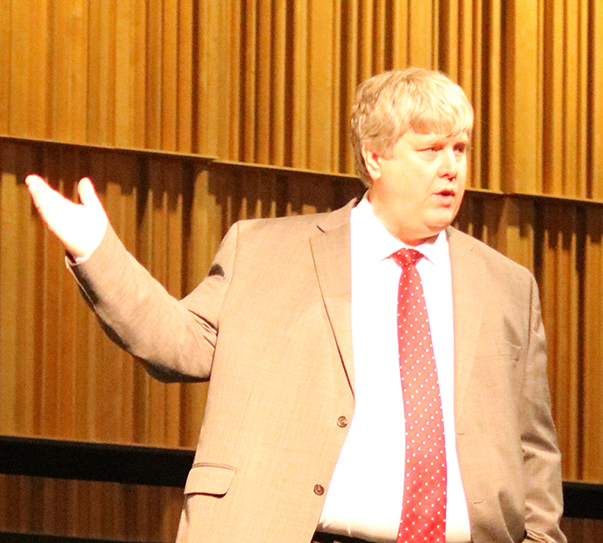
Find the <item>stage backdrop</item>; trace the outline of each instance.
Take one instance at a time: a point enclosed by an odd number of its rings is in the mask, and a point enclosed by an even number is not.
[[[202,279],[229,224],[240,218],[324,211],[341,205],[363,190],[354,176],[347,118],[357,82],[385,69],[416,65],[444,70],[465,88],[477,112],[471,155],[470,190],[457,225],[533,270],[540,284],[550,355],[550,381],[566,479],[603,483],[603,152],[603,4],[595,0],[357,0],[328,2],[315,0],[0,0],[0,430],[2,434],[194,448],[203,414],[205,385],[163,385],[153,381],[103,336],[64,267],[62,249],[38,221],[23,183],[24,175],[36,170],[70,196],[80,175],[90,175],[96,183],[112,221],[127,246],[176,297],[185,294]],[[0,476],[0,529],[165,542],[173,539],[181,500],[180,491]],[[593,541],[596,524],[568,525],[576,541]]]

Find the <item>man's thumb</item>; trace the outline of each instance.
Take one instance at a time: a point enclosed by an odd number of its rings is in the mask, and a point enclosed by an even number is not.
[[[78,193],[80,201],[84,206],[96,211],[100,210],[104,215],[104,211],[102,205],[97,195],[93,185],[89,178],[82,178],[78,184]]]

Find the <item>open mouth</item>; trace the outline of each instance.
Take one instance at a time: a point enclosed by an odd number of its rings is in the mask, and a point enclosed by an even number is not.
[[[455,197],[455,193],[454,191],[449,189],[445,189],[435,194],[441,197],[448,198],[453,198]]]
[[[438,206],[442,206],[448,208],[454,206],[456,202],[456,194],[454,190],[446,189],[439,192],[435,193],[436,200]]]

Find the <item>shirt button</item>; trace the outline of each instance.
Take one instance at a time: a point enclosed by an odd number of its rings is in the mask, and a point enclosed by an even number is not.
[[[338,427],[343,428],[347,427],[348,423],[348,421],[347,417],[343,416],[340,416],[337,421],[337,423]]]
[[[314,493],[319,496],[322,496],[324,493],[324,488],[322,485],[318,484],[314,486]]]

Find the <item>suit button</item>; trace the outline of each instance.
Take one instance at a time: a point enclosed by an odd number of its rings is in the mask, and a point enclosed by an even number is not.
[[[348,423],[348,421],[347,417],[343,416],[340,416],[337,421],[337,423],[338,427],[343,428],[347,427]]]
[[[321,496],[324,494],[324,487],[321,485],[317,484],[314,488],[314,492],[316,495]]]

